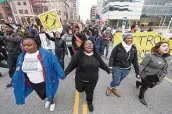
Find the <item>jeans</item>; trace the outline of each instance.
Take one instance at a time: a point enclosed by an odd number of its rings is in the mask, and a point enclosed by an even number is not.
[[[62,68],[63,70],[64,68],[64,61],[65,55],[63,54],[56,54],[56,56]]]
[[[118,87],[123,79],[129,74],[130,70],[131,69],[124,69],[116,67],[113,67],[112,70],[112,82],[110,84],[111,87],[114,88],[118,88]]]
[[[105,45],[104,49],[104,51],[106,47],[106,52],[105,57],[109,56],[108,55],[109,49],[109,45]]]

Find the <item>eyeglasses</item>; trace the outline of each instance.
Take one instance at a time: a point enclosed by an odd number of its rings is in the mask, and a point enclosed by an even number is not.
[[[133,37],[128,37],[125,39],[133,39]]]
[[[92,43],[85,43],[85,46],[92,46],[94,44]]]

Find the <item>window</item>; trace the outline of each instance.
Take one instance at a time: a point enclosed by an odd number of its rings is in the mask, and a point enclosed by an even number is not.
[[[28,14],[28,10],[25,10],[25,14]]]
[[[5,8],[6,11],[10,11],[10,8],[6,7]]]
[[[59,9],[57,14],[60,15],[61,15],[61,11]]]
[[[19,2],[16,3],[19,5],[21,5],[21,3]]]
[[[0,19],[3,19],[3,16],[1,12],[0,15]]]
[[[19,10],[19,13],[22,14],[23,14],[23,10]]]
[[[26,5],[26,2],[23,2],[23,5]]]

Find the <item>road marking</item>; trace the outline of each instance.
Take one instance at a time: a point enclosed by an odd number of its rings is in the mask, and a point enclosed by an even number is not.
[[[82,114],[88,114],[88,110],[87,105],[85,102],[82,106]]]
[[[166,77],[165,78],[166,80],[172,83],[172,80]]]
[[[79,110],[79,93],[76,89],[75,96],[75,100],[74,105],[73,114],[78,114]]]
[[[74,105],[73,114],[78,114],[79,112],[79,99],[80,99],[79,95],[80,95],[78,91],[76,89],[75,96],[75,100]],[[88,111],[87,104],[84,103],[82,106],[82,114],[88,114]],[[166,77],[165,78],[166,80],[172,83],[172,80]]]

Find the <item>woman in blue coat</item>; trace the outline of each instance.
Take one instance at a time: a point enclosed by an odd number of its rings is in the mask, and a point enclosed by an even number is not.
[[[13,76],[13,83],[15,98],[16,100],[16,104],[20,105],[25,103],[25,99],[34,89],[39,96],[43,101],[46,97],[47,99],[47,100],[45,104],[45,108],[46,108],[50,107],[50,111],[54,111],[55,107],[55,103],[54,96],[56,93],[58,88],[59,82],[59,78],[62,79],[64,78],[64,72],[59,63],[57,59],[53,54],[53,53],[49,51],[39,47],[37,44],[37,38],[31,37],[26,37],[23,41],[22,43],[24,52],[18,57],[17,63],[16,70]]]

